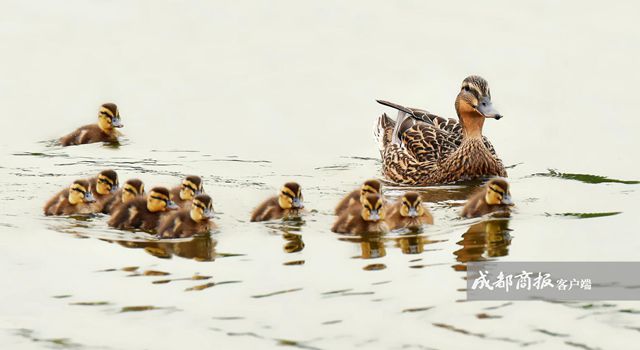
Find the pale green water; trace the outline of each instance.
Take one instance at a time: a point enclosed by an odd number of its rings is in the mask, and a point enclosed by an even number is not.
[[[183,4],[75,1],[59,4],[7,1],[0,4],[0,38],[4,63],[0,68],[0,103],[4,125],[0,137],[0,265],[5,273],[0,296],[0,346],[10,349],[51,348],[150,349],[209,346],[244,348],[298,347],[307,348],[457,349],[466,347],[615,349],[639,341],[638,302],[561,303],[537,302],[465,302],[463,262],[488,258],[509,261],[637,261],[638,185],[570,174],[593,174],[621,180],[639,180],[636,96],[638,49],[637,5],[535,2],[515,8],[507,1],[462,6],[423,3],[257,2],[245,5],[228,2]],[[331,233],[332,209],[343,194],[379,172],[378,154],[370,132],[375,118],[386,110],[373,99],[382,98],[453,117],[453,100],[463,78],[470,73],[482,74],[491,84],[493,101],[506,118],[485,123],[485,130],[508,169],[517,211],[509,221],[461,220],[456,215],[473,185],[425,188],[437,224],[417,236],[347,237]],[[177,184],[183,174],[201,174],[218,214],[219,231],[206,238],[171,244],[109,229],[103,216],[83,220],[43,217],[41,207],[51,195],[77,177],[89,177],[107,166],[118,171],[121,178],[140,177],[148,186]],[[45,142],[94,120],[98,104],[110,100],[120,105],[126,139],[119,148],[91,145],[61,149]],[[248,223],[251,209],[290,178],[302,184],[309,215],[295,223]]]

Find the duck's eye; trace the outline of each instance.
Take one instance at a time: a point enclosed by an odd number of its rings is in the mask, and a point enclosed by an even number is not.
[[[78,188],[73,188],[73,190],[78,192],[84,195],[86,194],[86,191],[82,190]]]
[[[136,193],[133,189],[129,188],[125,188],[124,191],[128,192],[135,195]]]
[[[470,90],[469,86],[463,86],[463,90],[469,92],[467,91],[471,91]]]
[[[195,192],[196,192],[196,189],[192,186],[187,184],[183,184],[182,187],[183,189],[187,189],[187,188],[192,191]]]
[[[168,200],[167,199],[155,196],[151,196],[151,198],[168,203]]]

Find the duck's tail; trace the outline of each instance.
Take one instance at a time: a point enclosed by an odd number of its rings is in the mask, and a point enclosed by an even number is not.
[[[392,138],[393,132],[395,126],[395,122],[384,113],[377,119],[373,129],[374,136],[378,145],[379,150],[382,154],[388,145],[392,142]]]

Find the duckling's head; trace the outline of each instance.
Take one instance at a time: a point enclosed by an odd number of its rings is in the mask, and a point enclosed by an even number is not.
[[[362,203],[367,194],[380,194],[381,186],[381,184],[379,180],[375,179],[370,179],[363,183],[360,190],[360,202]]]
[[[191,175],[186,177],[182,182],[180,192],[180,198],[184,201],[193,199],[196,196],[202,193],[204,193],[202,179],[198,176]]]
[[[213,217],[214,209],[213,211],[212,201],[210,196],[205,194],[200,194],[193,199],[190,214],[191,218],[195,221],[198,222],[207,220]]]
[[[169,190],[164,187],[154,187],[149,193],[147,200],[147,209],[151,212],[160,212],[168,210],[178,209],[178,206],[174,202],[170,200],[169,194]]]
[[[128,179],[123,186],[122,197],[122,203],[126,203],[130,201],[140,195],[144,195],[144,185],[142,181],[138,179]]]
[[[74,205],[82,203],[89,203],[96,202],[90,189],[90,185],[89,181],[85,180],[77,180],[70,186],[69,191],[68,200],[70,204]]]
[[[362,205],[362,209],[361,214],[362,218],[366,221],[371,221],[376,222],[384,219],[383,201],[381,196],[378,194],[367,194],[364,198]]]
[[[123,127],[120,116],[117,106],[113,103],[105,103],[100,107],[98,119],[98,124],[101,129],[106,132],[111,132],[115,128],[119,128]]]
[[[420,217],[426,213],[423,206],[420,194],[416,192],[411,191],[404,194],[401,199],[402,203],[400,211],[401,216],[413,218]]]
[[[500,178],[495,178],[490,180],[487,184],[485,188],[485,201],[490,205],[508,205],[512,207],[513,203],[511,199],[511,195],[509,190],[509,186],[508,182],[504,179]]]
[[[278,201],[279,205],[282,209],[300,209],[304,208],[303,201],[303,197],[300,185],[295,182],[288,182],[281,188],[280,193],[278,197]]]
[[[464,126],[464,117],[469,116],[485,118],[493,118],[497,120],[503,117],[501,116],[492,104],[489,86],[486,80],[479,76],[474,75],[466,77],[462,83],[461,89],[456,99],[455,103],[456,111]]]
[[[119,185],[117,173],[112,170],[104,170],[98,174],[97,178],[95,191],[101,195],[106,195],[115,192],[118,188]]]

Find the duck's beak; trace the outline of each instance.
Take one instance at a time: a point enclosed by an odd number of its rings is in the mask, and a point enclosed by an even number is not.
[[[502,199],[501,203],[504,205],[513,206],[514,204],[511,198],[510,194],[505,194]]]
[[[114,184],[111,188],[110,193],[114,193],[118,190],[119,186],[118,184]]]
[[[501,119],[503,117],[493,106],[490,98],[485,96],[486,97],[483,97],[478,106],[477,109],[484,117],[489,118],[493,118],[497,120]]]
[[[114,117],[112,120],[112,126],[115,128],[119,128],[123,127],[123,125],[119,117]]]
[[[297,197],[293,199],[292,206],[297,209],[301,209],[304,208],[302,199],[301,199],[298,197]]]
[[[409,217],[413,217],[412,218],[419,216],[418,215],[416,208],[412,207],[413,208],[410,208],[408,213]]]
[[[92,192],[86,192],[84,199],[85,202],[90,203],[95,202],[95,197],[94,197]]]
[[[376,221],[380,220],[380,216],[378,210],[371,210],[370,212],[369,219],[372,221]]]
[[[204,211],[204,216],[210,219],[214,217],[214,211],[209,209],[208,209]]]
[[[179,206],[173,201],[169,200],[167,203],[167,204],[166,208],[170,210],[174,210],[179,208]]]

